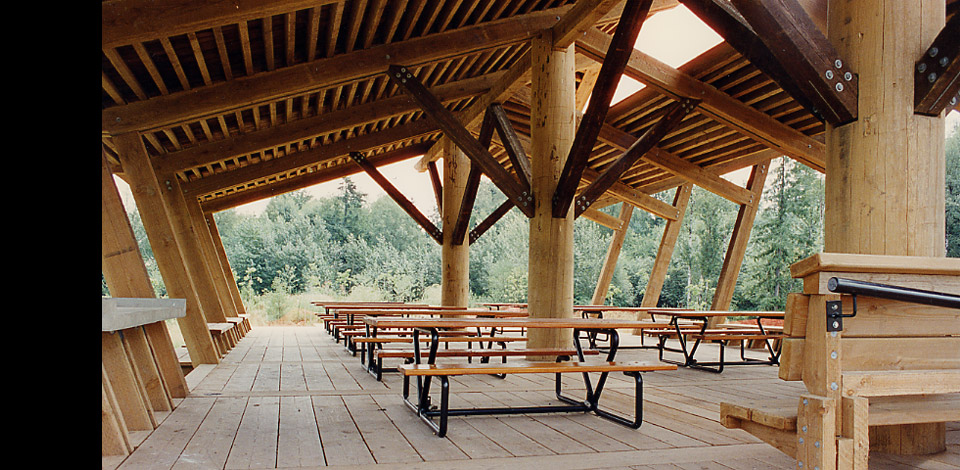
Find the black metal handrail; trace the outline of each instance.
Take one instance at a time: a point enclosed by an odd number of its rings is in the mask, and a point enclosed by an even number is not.
[[[875,297],[934,306],[960,309],[960,296],[937,292],[869,282],[832,277],[828,281],[828,290],[837,293]]]

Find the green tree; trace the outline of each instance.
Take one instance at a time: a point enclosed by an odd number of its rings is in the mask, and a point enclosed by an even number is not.
[[[948,257],[960,257],[960,131],[960,124],[950,131],[946,141],[945,208],[946,240],[946,252]]]

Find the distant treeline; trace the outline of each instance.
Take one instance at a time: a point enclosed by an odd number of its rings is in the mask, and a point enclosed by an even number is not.
[[[441,280],[441,248],[388,196],[371,201],[347,178],[342,181],[336,197],[314,198],[300,191],[273,197],[260,215],[246,215],[230,210],[214,215],[241,292],[247,297],[279,292],[288,293],[318,292],[340,297],[348,296],[407,301],[439,301],[436,292]],[[800,282],[790,277],[789,265],[822,249],[824,176],[785,157],[773,161],[737,284],[731,308],[742,310],[783,309],[787,292],[799,292]],[[692,194],[659,302],[661,306],[709,308],[738,210],[737,205],[696,186]],[[470,284],[472,301],[526,301],[528,221],[516,208],[512,210],[470,247]],[[664,221],[643,211],[635,209],[605,303],[615,305],[640,305],[662,234]],[[590,303],[613,231],[582,217],[575,222],[575,303]],[[960,257],[960,132],[947,139],[946,210],[948,256]],[[501,204],[505,197],[489,182],[484,181],[477,196],[471,228]],[[158,293],[165,292],[136,212],[130,215]],[[654,195],[669,203],[673,198],[673,190]],[[617,217],[619,204],[602,209]],[[439,214],[427,209],[430,217],[439,227]]]

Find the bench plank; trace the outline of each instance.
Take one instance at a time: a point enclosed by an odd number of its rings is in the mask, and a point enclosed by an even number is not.
[[[469,375],[510,374],[519,373],[563,373],[586,372],[638,372],[676,370],[676,366],[662,363],[638,362],[599,362],[595,363],[579,362],[514,362],[516,363],[478,364],[404,364],[399,367],[403,374],[409,376],[436,376]]]

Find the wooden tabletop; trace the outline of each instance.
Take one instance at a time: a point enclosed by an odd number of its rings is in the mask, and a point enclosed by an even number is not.
[[[597,305],[574,305],[574,311],[605,311],[642,312],[646,312],[654,310],[672,311],[673,310],[690,310],[692,309],[680,308],[646,307],[640,306],[619,306]]]
[[[363,321],[372,327],[407,328],[425,327],[448,328],[498,327],[553,328],[604,329],[635,328],[644,328],[663,327],[662,323],[647,321],[608,319],[560,318],[532,318],[528,317],[518,318],[399,318],[366,316]]]
[[[776,318],[784,318],[784,311],[737,311],[715,310],[702,310],[698,311],[694,310],[681,310],[657,309],[649,311],[652,314],[668,315],[677,317],[688,318],[713,317],[746,316],[753,317]]]
[[[427,316],[446,317],[469,316],[504,317],[525,317],[529,315],[526,311],[512,310],[465,309],[409,309],[405,310],[383,309],[355,309],[344,313],[357,316]]]

